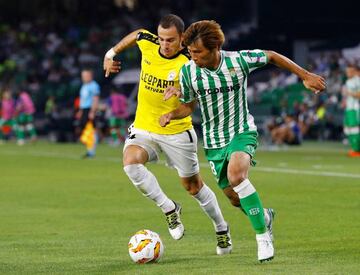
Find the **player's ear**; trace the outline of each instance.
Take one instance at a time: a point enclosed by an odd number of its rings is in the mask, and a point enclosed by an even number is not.
[[[183,44],[183,33],[179,33],[179,36],[180,40],[182,46]]]

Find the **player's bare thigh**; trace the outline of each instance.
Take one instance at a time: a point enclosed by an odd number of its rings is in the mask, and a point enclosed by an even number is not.
[[[231,155],[227,169],[227,175],[229,182],[230,183],[232,187],[236,186],[248,178],[248,170],[249,172],[251,158],[250,158],[249,154],[239,151],[235,152]]]

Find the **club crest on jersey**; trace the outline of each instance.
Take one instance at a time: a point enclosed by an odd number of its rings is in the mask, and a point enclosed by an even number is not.
[[[176,71],[170,71],[168,75],[167,81],[168,80],[169,81],[173,81],[176,77],[177,74]]]
[[[234,68],[230,68],[229,71],[231,77],[235,77],[236,76],[236,72]]]

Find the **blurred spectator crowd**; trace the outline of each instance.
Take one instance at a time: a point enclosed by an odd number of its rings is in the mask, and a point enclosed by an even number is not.
[[[132,1],[114,1],[117,5],[126,7],[118,9],[107,18],[103,17],[94,24],[77,24],[64,20],[55,24],[50,24],[40,16],[35,20],[25,20],[17,24],[0,23],[0,90],[1,96],[8,90],[16,102],[19,92],[25,91],[32,97],[36,111],[34,115],[35,127],[40,135],[49,135],[53,141],[76,141],[74,118],[78,103],[77,99],[81,83],[80,72],[84,67],[93,69],[96,79],[101,87],[101,101],[98,119],[103,121],[101,136],[106,137],[110,132],[107,120],[109,106],[108,101],[111,91],[120,87],[111,86],[111,79],[103,78],[102,58],[109,46],[114,44],[122,37],[133,30],[142,27],[147,27],[152,31],[156,31],[155,27],[161,15],[175,9],[174,8],[160,9],[143,0],[142,9],[136,9]],[[342,98],[341,89],[345,80],[344,71],[347,61],[340,50],[335,51],[311,53],[308,63],[308,69],[325,77],[328,85],[326,92],[315,96],[306,90],[295,76],[273,69],[257,73],[251,78],[248,94],[251,111],[260,126],[260,131],[271,137],[270,130],[292,119],[298,124],[303,138],[320,139],[341,139],[342,115],[341,104]],[[217,6],[206,5],[200,14],[194,13],[194,5],[202,6],[202,1],[186,1],[181,4],[190,10],[184,20],[188,23],[203,17],[214,18]],[[138,66],[140,52],[134,47],[120,55],[123,70]],[[359,62],[359,60],[351,60],[351,62]]]
[[[346,58],[341,50],[327,51],[315,52],[311,54],[307,64],[307,69],[310,71],[325,77],[327,84],[326,92],[315,95],[306,89],[294,74],[289,74],[278,69],[269,70],[267,81],[255,81],[250,86],[248,95],[251,103],[250,110],[254,113],[255,117],[262,126],[261,130],[269,143],[282,144],[280,143],[295,144],[301,144],[302,139],[329,140],[341,140],[344,138],[342,129],[343,123],[344,96],[342,92],[344,84],[347,79],[345,73],[347,64],[351,64],[360,65],[360,58],[354,57]],[[286,141],[285,137],[288,133],[284,128],[292,128],[296,136],[295,141]]]

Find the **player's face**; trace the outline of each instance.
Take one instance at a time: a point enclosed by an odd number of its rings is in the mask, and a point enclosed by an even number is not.
[[[92,81],[92,72],[90,71],[82,71],[81,74],[82,81],[85,83],[87,83],[91,81]]]
[[[166,57],[171,57],[177,54],[181,47],[181,36],[178,32],[175,26],[166,29],[160,26],[158,28],[158,35],[160,46],[160,53]]]
[[[357,70],[353,67],[347,67],[346,70],[346,74],[348,78],[351,78],[355,76],[356,74],[357,76]]]
[[[188,46],[188,50],[191,56],[191,58],[196,64],[198,66],[202,68],[215,69],[218,65],[218,53],[219,53],[218,49],[209,50],[204,46],[202,41],[201,39],[197,39],[196,41]]]

